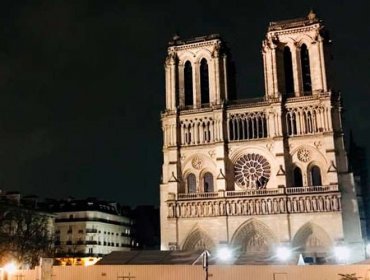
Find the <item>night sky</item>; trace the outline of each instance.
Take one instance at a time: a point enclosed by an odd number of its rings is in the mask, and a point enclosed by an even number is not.
[[[342,91],[345,109],[345,122],[353,131],[356,141],[363,146],[368,145],[370,137],[369,107],[370,101],[369,71],[370,67],[370,30],[368,1],[305,1],[291,0],[270,1],[264,0],[244,1],[155,1],[133,0],[111,1],[47,0],[33,1],[9,0],[0,2],[0,189],[20,192],[24,195],[35,194],[41,197],[64,198],[71,196],[78,198],[95,197],[117,201],[127,205],[148,204],[159,204],[159,187],[162,159],[162,135],[160,125],[160,113],[164,108],[164,61],[168,42],[176,32],[183,38],[219,32],[228,43],[236,63],[238,96],[243,98],[264,96],[261,45],[269,21],[305,16],[311,8],[324,20],[334,42],[333,53],[336,79],[335,88]]]

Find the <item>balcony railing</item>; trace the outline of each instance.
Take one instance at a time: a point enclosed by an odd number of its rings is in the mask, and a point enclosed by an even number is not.
[[[287,188],[286,191],[287,194],[295,194],[310,193],[323,192],[327,192],[338,191],[338,185],[329,185],[327,186],[318,186],[300,187],[295,187]]]
[[[180,200],[197,199],[202,199],[215,198],[219,197],[219,192],[206,192],[202,193],[179,193],[178,195],[178,199]]]
[[[298,194],[321,193],[338,191],[338,185],[328,185],[326,186],[320,186],[298,187],[278,188],[256,189],[252,189],[232,191],[207,192],[197,193],[179,193],[177,196],[177,200],[188,200],[207,199],[222,198],[222,197],[229,198],[241,197],[264,196],[285,195],[283,194],[291,195]],[[175,196],[172,194],[169,195],[169,200],[176,200]]]
[[[275,188],[273,189],[253,189],[238,191],[226,191],[226,197],[232,197],[251,196],[256,196],[275,195],[282,194],[284,193],[284,189],[282,188]]]
[[[182,194],[177,200],[175,195],[170,196],[167,202],[168,208],[168,218],[188,218],[207,217],[230,216],[267,215],[273,214],[331,212],[337,212],[341,210],[341,193],[339,192],[338,185],[330,185],[328,186],[320,186],[302,187],[269,189],[236,191],[220,191],[217,193],[210,193],[218,196],[209,199],[202,196],[205,193],[191,194]],[[199,199],[193,199],[194,197]]]

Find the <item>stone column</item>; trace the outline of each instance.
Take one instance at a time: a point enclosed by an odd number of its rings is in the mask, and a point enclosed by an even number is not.
[[[296,46],[292,46],[291,50],[292,62],[293,77],[294,91],[295,96],[300,96],[300,95],[302,91],[301,73],[300,68],[301,70],[300,61],[300,57],[298,53],[299,53],[300,50],[301,49]]]
[[[198,61],[197,61],[193,63],[193,92],[194,108],[200,108],[201,106],[201,98],[200,75],[200,65]]]

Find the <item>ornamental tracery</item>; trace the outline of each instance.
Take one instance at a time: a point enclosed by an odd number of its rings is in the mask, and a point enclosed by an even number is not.
[[[199,170],[201,169],[203,165],[203,161],[202,160],[199,156],[195,156],[192,161],[192,165],[195,169]]]
[[[241,156],[235,163],[234,167],[235,177],[235,181],[237,185],[245,189],[256,189],[265,188],[270,177],[271,171],[271,167],[268,161],[262,156],[258,154],[252,153],[250,154],[246,154]]]
[[[311,157],[311,154],[309,150],[307,149],[301,148],[303,149],[298,150],[298,151],[297,155],[299,160],[303,162],[307,162],[310,161]]]

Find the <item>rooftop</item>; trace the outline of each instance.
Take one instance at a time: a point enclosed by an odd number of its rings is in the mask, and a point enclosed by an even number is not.
[[[221,36],[218,34],[209,34],[211,35],[200,36],[187,39],[181,39],[180,36],[176,35],[174,35],[172,39],[169,43],[169,46],[176,46],[188,44],[203,42],[217,39],[221,39]]]
[[[269,24],[268,31],[276,31],[280,30],[293,28],[302,27],[320,22],[320,21],[317,17],[317,15],[311,10],[306,17],[302,17],[293,19],[285,20],[270,22]]]

